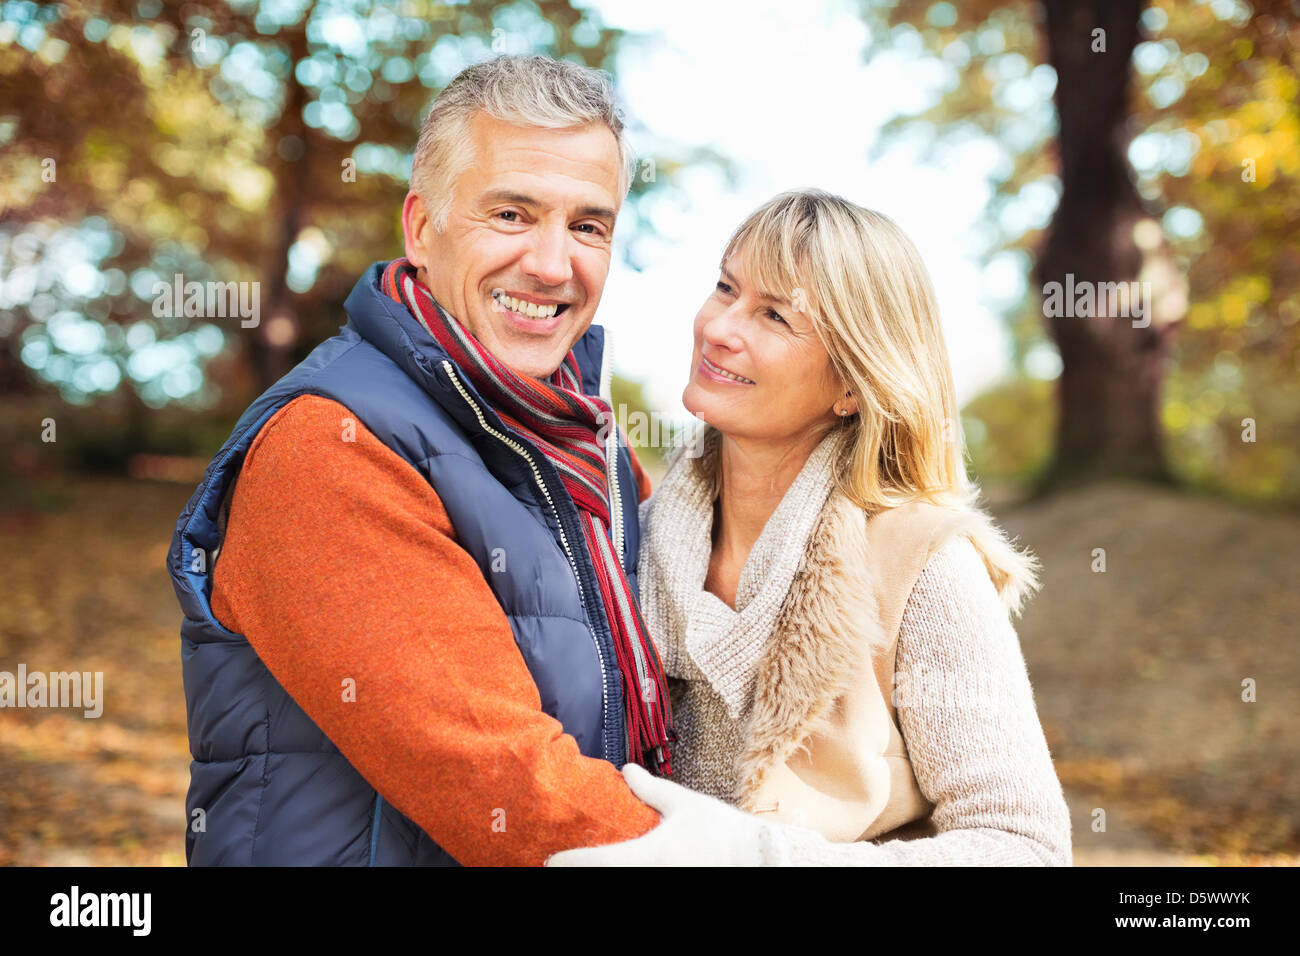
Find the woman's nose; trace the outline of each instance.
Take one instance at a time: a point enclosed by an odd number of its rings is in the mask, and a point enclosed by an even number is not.
[[[731,307],[722,310],[707,318],[703,325],[701,333],[705,343],[717,348],[721,348],[731,351],[738,351],[742,343],[740,332],[739,313],[734,303]]]

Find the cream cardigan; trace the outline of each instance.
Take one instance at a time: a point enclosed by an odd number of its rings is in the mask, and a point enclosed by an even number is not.
[[[809,840],[796,841],[794,862],[817,864],[1072,864],[1069,814],[1035,710],[1025,663],[1008,616],[1036,585],[1032,558],[1015,550],[985,514],[914,503],[868,517],[833,489],[833,472],[842,432],[834,431],[815,449],[769,520],[740,573],[735,611],[702,587],[711,549],[712,497],[698,467],[698,456],[716,454],[716,435],[675,458],[655,495],[641,506],[640,586],[643,610],[668,672],[679,742],[674,748],[674,780],[774,821],[807,829]]]

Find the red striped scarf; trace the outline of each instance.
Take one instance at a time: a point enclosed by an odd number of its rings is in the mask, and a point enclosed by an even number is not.
[[[381,279],[383,292],[408,307],[509,428],[529,442],[554,465],[564,487],[578,509],[587,549],[591,555],[621,674],[630,759],[662,775],[672,774],[668,744],[677,740],[663,668],[610,535],[611,506],[608,479],[606,453],[599,438],[603,424],[615,422],[610,405],[599,397],[583,394],[579,365],[571,349],[551,377],[544,381],[517,374],[484,348],[457,319],[444,313],[405,257],[389,262]]]

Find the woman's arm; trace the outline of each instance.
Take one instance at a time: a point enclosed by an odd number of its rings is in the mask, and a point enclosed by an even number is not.
[[[899,724],[921,793],[935,805],[932,820],[940,833],[924,839],[835,844],[791,830],[790,862],[796,865],[930,866],[935,865],[1073,865],[1069,812],[1037,714],[1020,642],[975,547],[963,536],[947,544],[931,558],[910,595],[901,624],[896,667]]]

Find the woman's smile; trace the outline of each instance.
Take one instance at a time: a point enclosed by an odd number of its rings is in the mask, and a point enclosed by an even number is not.
[[[697,368],[706,378],[730,385],[751,385],[756,384],[751,380],[739,375],[713,363],[706,357],[702,355],[700,364]]]

